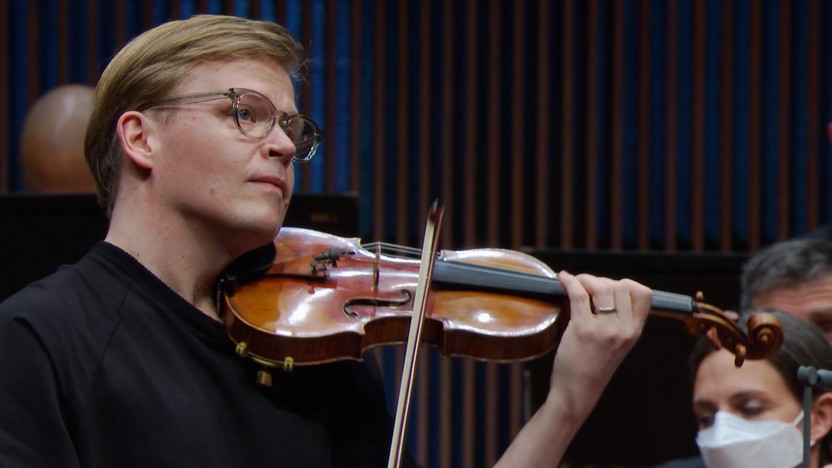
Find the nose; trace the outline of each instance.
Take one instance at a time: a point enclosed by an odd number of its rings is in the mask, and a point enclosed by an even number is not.
[[[264,141],[264,148],[268,157],[280,159],[285,164],[289,164],[296,152],[296,148],[293,142],[283,130],[283,129],[276,125],[266,137]]]

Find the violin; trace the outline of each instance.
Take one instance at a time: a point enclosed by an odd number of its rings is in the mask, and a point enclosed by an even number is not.
[[[407,338],[421,250],[379,243],[362,245],[358,239],[339,237],[312,230],[284,227],[272,243],[239,259],[220,280],[217,301],[229,335],[237,347],[237,353],[263,365],[291,370],[293,366],[312,365],[347,359],[360,360],[363,352],[373,346],[404,343]],[[439,250],[435,257],[420,343],[438,348],[443,354],[494,362],[514,362],[532,359],[553,350],[559,337],[558,310],[568,306],[567,296],[554,271],[535,257],[516,251],[489,248],[458,251]],[[707,337],[715,347],[723,347],[734,353],[738,367],[746,359],[761,359],[775,353],[782,343],[783,333],[777,318],[761,311],[749,318],[747,335],[717,308],[702,302],[701,292],[695,298],[673,293],[653,291],[651,314],[681,320],[690,334]],[[267,384],[271,377],[263,375],[262,383]]]

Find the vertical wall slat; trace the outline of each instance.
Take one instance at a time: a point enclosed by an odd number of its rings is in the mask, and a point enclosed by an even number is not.
[[[574,52],[575,36],[574,0],[564,0],[563,5],[562,24],[563,32],[562,38],[563,50],[563,58],[561,70],[563,70],[563,82],[561,90],[562,105],[561,112],[561,144],[560,185],[561,201],[558,215],[561,221],[561,238],[560,247],[569,248],[573,245],[573,224],[574,205],[572,163],[575,156],[573,114],[573,101],[575,89],[573,72],[576,61]]]
[[[313,35],[312,18],[312,2],[303,2],[301,5],[301,11],[300,40],[308,52],[311,48]],[[311,83],[324,78],[322,77],[312,76],[315,70],[313,66],[308,68],[308,81],[301,83],[300,98],[300,109],[312,109],[312,100]],[[308,190],[312,185],[312,170],[296,170],[296,174],[300,175],[296,180],[296,185],[299,185],[301,190]],[[230,2],[226,1],[225,6],[225,10],[232,8]],[[326,60],[325,57],[316,57],[315,60]]]
[[[27,30],[28,52],[28,67],[28,77],[26,93],[28,97],[27,101],[29,110],[40,94],[40,85],[41,79],[39,66],[40,58],[38,54],[41,47],[40,34],[40,25],[38,20],[40,16],[39,2],[28,2]]]
[[[349,141],[350,178],[352,190],[360,193],[362,188],[361,175],[363,167],[361,150],[362,146],[361,130],[369,117],[365,115],[362,106],[362,64],[363,52],[361,39],[364,29],[362,1],[351,2],[351,16],[350,23],[352,27],[349,34],[350,51],[349,86],[349,107],[351,116],[361,116],[362,118],[349,118],[349,133],[352,137]],[[367,233],[361,232],[362,235]]]
[[[471,188],[469,196],[476,199],[480,189],[485,188],[487,212],[486,223],[486,242],[492,245],[499,236],[499,232],[503,219],[504,213],[499,209],[502,197],[511,196],[504,190],[489,190],[488,187],[505,187],[506,181],[500,170],[500,166],[504,153],[500,145],[506,130],[505,121],[502,115],[504,111],[503,102],[504,86],[508,85],[502,81],[502,68],[498,60],[488,60],[485,65],[488,71],[486,80],[487,92],[487,101],[493,103],[496,112],[489,112],[487,116],[487,144],[485,150],[486,184],[478,186],[474,184]],[[506,34],[504,30],[500,6],[505,3],[498,0],[489,0],[488,5],[488,23],[489,32],[486,46],[489,56],[500,56],[500,47],[505,39]],[[474,15],[470,14],[466,26],[471,29],[475,29]],[[470,51],[476,56],[476,43],[474,35],[469,35],[469,40],[473,42]],[[476,120],[476,113],[465,116],[472,120]],[[469,86],[474,86],[477,81],[472,79]],[[476,226],[465,226],[474,232]]]
[[[705,56],[706,52],[705,48],[706,26],[705,2],[693,2],[694,13],[693,45],[693,88],[692,93],[693,99],[692,110],[693,134],[691,164],[692,195],[691,200],[691,225],[698,231],[691,233],[695,238],[701,230],[705,219],[704,209],[705,187],[703,187],[705,150]]]
[[[143,30],[147,30],[151,28],[155,25],[154,18],[154,2],[144,2],[141,3]],[[91,4],[95,0],[90,0]],[[207,8],[204,4],[202,8]]]
[[[611,97],[611,136],[612,145],[610,149],[611,159],[611,189],[609,197],[611,212],[611,248],[620,250],[623,246],[623,198],[622,193],[624,189],[623,180],[623,164],[625,151],[624,144],[624,132],[625,110],[624,106],[625,42],[624,6],[623,2],[612,2],[611,7],[613,26],[613,43]]]
[[[462,420],[461,431],[459,438],[461,442],[462,468],[474,468],[476,465],[475,454],[475,445],[477,441],[474,439],[476,432],[476,405],[473,396],[476,395],[477,389],[475,381],[476,377],[476,370],[475,363],[470,360],[464,360],[461,364],[461,374],[462,378],[461,393],[470,397],[463,399],[461,416]],[[455,387],[452,391],[456,392]]]
[[[504,402],[508,401],[498,385],[498,367],[501,364],[490,363],[484,364],[485,378],[485,384],[484,388],[489,390],[478,392],[476,398],[484,398],[484,417],[482,422],[484,425],[484,462],[485,466],[494,466],[497,460],[498,455],[497,450],[497,436],[500,425],[498,411],[500,408],[500,402]]]
[[[411,120],[415,120],[417,125],[417,145],[418,177],[419,183],[417,189],[419,195],[417,204],[419,213],[427,213],[430,205],[437,196],[435,192],[435,182],[436,172],[432,168],[432,156],[435,151],[435,143],[431,129],[432,116],[436,115],[432,98],[435,85],[433,78],[434,69],[431,42],[435,25],[433,19],[435,15],[429,2],[419,2],[419,26],[420,32],[418,38],[417,94],[418,98]]]
[[[510,367],[509,372],[510,392],[509,399],[510,409],[508,425],[510,430],[511,440],[519,432],[524,421],[524,403],[525,393],[523,376],[525,367],[522,363],[512,363],[507,365]],[[497,407],[503,406],[503,402],[498,402]]]
[[[790,159],[791,150],[789,142],[791,135],[790,125],[793,113],[790,106],[792,81],[791,66],[791,17],[789,5],[790,0],[780,0],[778,10],[780,31],[778,45],[778,63],[784,65],[779,67],[778,80],[778,95],[777,146],[778,150],[777,159],[778,173],[777,204],[778,225],[777,232],[778,240],[788,237],[790,230],[789,204],[791,196],[790,191],[792,177]]]
[[[729,251],[732,246],[733,217],[732,208],[732,197],[733,121],[734,113],[733,108],[734,90],[734,56],[733,39],[734,35],[733,20],[733,1],[722,2],[723,12],[721,28],[722,42],[722,61],[720,109],[720,191],[719,196],[721,209],[720,224],[720,246],[722,250]],[[694,250],[700,251],[704,249],[704,235],[695,237]]]
[[[599,60],[597,47],[590,47],[586,53],[587,73],[587,82],[586,135],[587,147],[585,156],[586,166],[586,171],[583,178],[584,184],[580,194],[585,200],[583,213],[585,229],[584,245],[589,249],[595,249],[598,244],[598,206],[599,190],[606,185],[598,179],[599,151],[599,130],[598,126],[599,114],[598,108],[600,100],[598,83],[599,69]],[[595,44],[599,42],[598,5],[597,0],[591,0],[585,4],[588,9],[588,36],[585,40],[590,44]]]
[[[416,436],[415,438],[416,442],[413,451],[417,463],[426,467],[429,456],[429,439],[431,435],[429,424],[429,418],[430,414],[429,407],[430,399],[428,398],[430,373],[430,363],[428,353],[429,349],[423,349],[420,354],[421,356],[417,362],[416,369],[416,378],[414,384],[414,396],[413,400],[416,404],[416,411],[412,418],[413,422],[408,430],[415,432]]]
[[[114,6],[116,13],[116,17],[114,21],[115,30],[114,45],[114,50],[109,52],[112,54],[115,50],[118,50],[124,46],[128,40],[126,28],[126,11],[125,0],[117,0],[114,2]],[[95,83],[97,80],[95,76],[90,76],[87,80],[91,83]]]
[[[678,47],[678,29],[677,25],[678,11],[676,0],[668,0],[666,16],[667,32],[667,39],[665,45],[665,72],[667,85],[665,101],[665,156],[664,189],[666,193],[664,200],[665,227],[664,232],[665,244],[664,248],[668,250],[677,250],[677,234],[678,226],[676,214],[676,207],[679,201],[676,189],[676,179],[677,175],[676,166],[678,143]]]
[[[550,103],[552,74],[552,44],[550,2],[543,0],[538,3],[540,9],[537,18],[537,28],[540,39],[536,61],[537,67],[537,85],[534,93],[539,97],[537,106],[534,112],[536,132],[535,159],[536,163],[535,182],[535,194],[539,194],[534,205],[534,247],[544,247],[550,242],[548,232],[555,223],[553,219],[556,215],[552,209],[555,192],[550,179],[550,156],[553,152],[552,143],[553,139],[551,135],[555,130],[550,122],[550,117],[552,110]]]
[[[277,6],[277,22],[280,24],[285,24],[287,15],[287,2],[280,2]],[[207,8],[207,0],[199,0],[200,4],[200,11],[205,11]],[[354,2],[354,4],[359,4],[362,2]]]
[[[650,59],[651,42],[649,32],[650,18],[650,0],[640,0],[640,15],[638,77],[638,105],[637,118],[639,127],[636,159],[639,170],[636,183],[637,225],[637,244],[640,249],[649,249],[650,221],[650,167],[649,163],[650,141]]]
[[[53,44],[57,51],[57,69],[58,75],[57,83],[64,84],[70,82],[69,71],[69,45],[70,41],[68,24],[69,20],[69,9],[67,0],[59,0],[57,3],[57,44]]]
[[[374,46],[373,51],[375,67],[373,71],[373,112],[374,128],[384,128],[387,120],[386,110],[384,101],[381,97],[386,95],[386,85],[387,81],[386,72],[387,65],[386,54],[386,32],[388,27],[386,2],[379,2],[374,10]],[[387,166],[385,159],[387,150],[386,141],[386,132],[376,130],[373,134],[373,187],[368,187],[372,194],[373,239],[384,240],[385,212],[385,203],[388,197],[385,195],[387,175]]]
[[[465,85],[462,86],[462,118],[463,144],[461,150],[463,163],[459,169],[462,175],[461,180],[467,190],[462,191],[460,207],[464,212],[458,214],[461,223],[463,246],[473,247],[476,239],[478,219],[477,202],[479,198],[474,188],[479,186],[477,171],[482,166],[490,167],[491,161],[490,155],[482,162],[483,156],[477,144],[480,137],[476,130],[476,111],[477,97],[482,81],[486,81],[485,87],[488,91],[488,99],[492,99],[491,84],[495,70],[489,67],[486,79],[480,80],[478,74],[476,28],[480,11],[480,2],[469,1],[464,3],[464,34],[462,38],[464,45],[462,61],[463,67],[462,73]],[[491,147],[494,140],[492,122],[489,120],[487,147]],[[449,160],[445,170],[451,170],[456,166]],[[490,40],[485,46],[490,50],[494,42]],[[490,208],[491,198],[487,198],[487,203]],[[491,6],[486,5],[487,11],[491,12]],[[451,38],[446,36],[447,42],[452,42]],[[483,186],[493,182],[489,179]],[[489,29],[491,26],[489,14]]]
[[[748,248],[754,250],[760,247],[761,241],[762,218],[761,213],[762,202],[761,179],[762,175],[761,162],[763,156],[761,140],[756,136],[763,134],[762,127],[762,112],[763,88],[761,80],[763,76],[762,41],[762,5],[758,2],[751,2],[750,9],[750,45],[749,120],[749,165],[748,169],[749,195],[747,200],[748,222]]]
[[[398,92],[392,117],[395,123],[395,151],[394,156],[396,168],[396,194],[395,198],[396,242],[403,244],[408,242],[408,232],[424,232],[421,227],[417,226],[411,231],[408,226],[409,196],[413,174],[410,170],[408,151],[410,140],[409,128],[411,124],[409,120],[410,114],[409,95],[405,90],[410,90],[410,80],[409,65],[411,60],[408,39],[410,30],[409,26],[407,6],[410,2],[406,0],[399,0],[396,5],[397,14],[392,25],[397,33],[396,41],[398,48],[395,55],[397,59],[395,81]],[[420,219],[427,214],[417,213]],[[421,234],[417,241],[421,243]]]
[[[518,163],[510,165],[511,186],[515,188],[511,191],[510,210],[509,217],[505,221],[509,222],[508,248],[518,249],[523,244],[524,216],[524,200],[526,183],[524,179],[528,150],[525,134],[525,130],[528,126],[525,102],[525,92],[528,83],[527,76],[533,71],[528,67],[524,66],[528,60],[527,52],[529,48],[524,39],[527,31],[525,10],[527,6],[526,2],[513,2],[512,44],[510,86],[512,99],[507,112],[514,117],[510,119],[510,137],[509,154],[524,155],[518,158]]]
[[[439,414],[447,415],[441,419],[440,432],[440,445],[439,464],[441,468],[449,468],[454,467],[453,458],[454,449],[456,446],[456,440],[453,436],[454,432],[452,428],[452,418],[447,416],[453,414],[451,407],[452,403],[452,387],[453,377],[451,360],[445,359],[440,362],[440,389]]]
[[[10,167],[10,155],[11,150],[9,125],[0,125],[0,192],[7,192],[9,189],[8,179],[9,180],[8,168]],[[9,90],[11,86],[10,76],[8,72],[3,73],[0,69],[0,115],[7,116],[5,120],[9,120],[8,116],[12,115],[9,99]],[[9,40],[7,34],[0,34],[0,63],[7,64],[11,64],[11,58],[9,52]],[[0,31],[9,31],[9,18],[7,6],[0,8]]]
[[[182,15],[181,16],[182,8],[181,0],[172,0],[170,3],[170,12],[169,17],[173,19],[181,19]],[[253,8],[252,12],[253,18],[258,18],[257,12]]]
[[[324,40],[326,45],[324,49],[325,56],[323,58],[326,70],[337,70],[337,43],[338,39],[337,34],[336,7],[338,3],[334,0],[326,0],[326,14]],[[334,126],[337,116],[337,82],[340,77],[335,73],[326,73],[323,78],[324,82],[324,116],[323,121],[330,125]],[[324,187],[326,192],[336,192],[336,164],[326,164],[324,170]],[[360,114],[351,114],[355,116]]]
[[[454,78],[465,71],[455,68],[459,59],[455,54],[453,41],[451,35],[455,29],[456,16],[453,9],[448,8],[442,16],[441,21],[440,46],[439,44],[441,68],[440,89],[440,116],[444,116],[443,121],[451,116],[458,115],[454,105],[455,91],[453,84]],[[456,206],[454,188],[455,176],[453,162],[455,158],[453,144],[458,135],[449,124],[444,124],[440,126],[438,144],[440,155],[440,164],[443,169],[437,172],[440,179],[440,190],[446,206]],[[443,245],[450,245],[449,240],[453,239],[457,228],[456,223],[446,222],[442,232]],[[467,136],[463,127],[463,139],[467,142]],[[461,212],[459,219],[466,214]]]
[[[87,69],[87,77],[97,83],[97,78],[99,74],[99,57],[100,53],[99,42],[99,34],[100,32],[96,0],[88,0],[86,9],[87,17],[87,61],[86,65]]]
[[[810,0],[808,4],[808,58],[807,129],[807,158],[806,175],[807,185],[806,189],[807,223],[803,228],[809,230],[816,228],[819,223],[819,215],[821,208],[821,192],[818,175],[821,169],[820,160],[820,143],[823,138],[823,122],[821,116],[820,100],[813,97],[821,95],[821,35],[821,24],[822,10],[819,0]]]

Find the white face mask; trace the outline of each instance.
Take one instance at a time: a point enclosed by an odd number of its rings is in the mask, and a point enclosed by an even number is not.
[[[802,460],[802,433],[795,426],[803,417],[802,411],[792,423],[773,420],[750,421],[723,411],[717,411],[713,426],[698,431],[697,443],[707,468],[742,468],[746,467],[765,468],[786,468],[798,466]]]

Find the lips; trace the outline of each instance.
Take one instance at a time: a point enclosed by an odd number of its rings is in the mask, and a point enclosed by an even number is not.
[[[284,199],[288,197],[288,187],[285,181],[281,178],[276,176],[271,176],[265,175],[263,176],[259,176],[252,179],[253,182],[260,183],[268,184],[277,187],[281,192]]]

